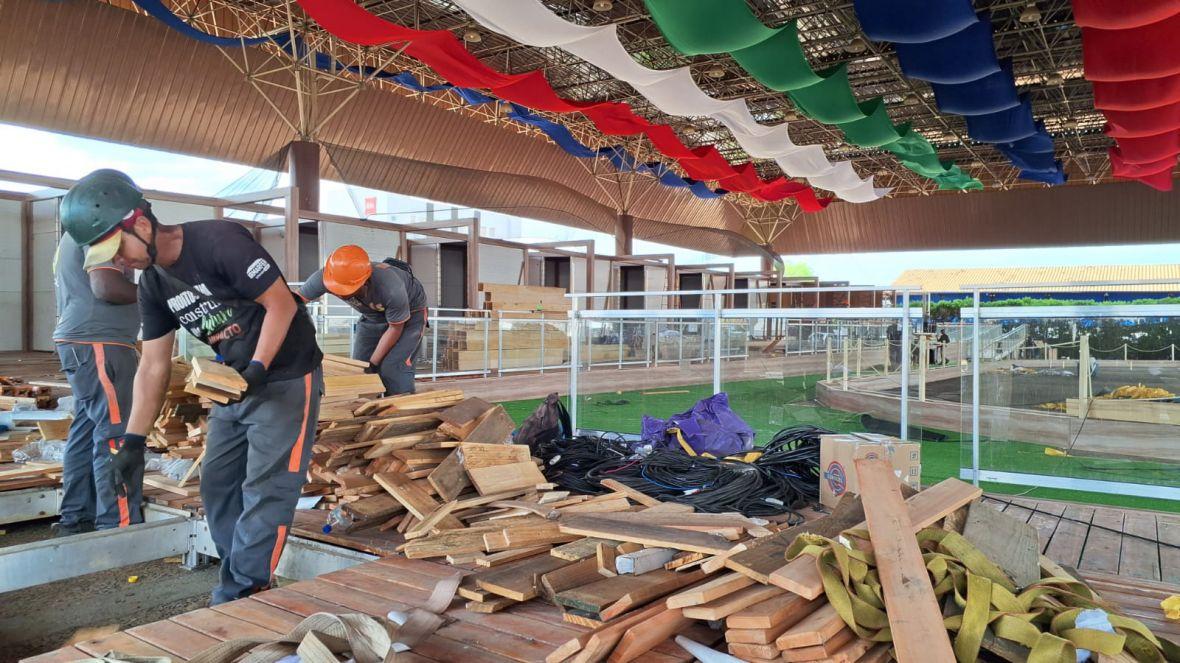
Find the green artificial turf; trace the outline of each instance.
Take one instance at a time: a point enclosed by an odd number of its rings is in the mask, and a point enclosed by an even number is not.
[[[814,387],[821,376],[810,375],[775,379],[723,382],[732,409],[756,431],[756,444],[765,444],[779,429],[800,424],[818,425],[838,432],[864,432],[859,414],[821,407],[814,402]],[[1180,466],[1166,463],[1077,456],[1058,457],[1044,454],[1045,445],[1024,442],[988,441],[981,445],[981,467],[992,470],[1174,486],[1180,485]],[[639,434],[643,414],[662,418],[689,409],[696,400],[712,395],[712,384],[704,384],[585,395],[579,399],[579,425],[584,428]],[[1180,501],[1164,500],[1051,488],[985,483],[983,489],[995,493],[1017,494],[1022,496],[1180,513]],[[922,440],[922,480],[926,486],[959,474],[960,467],[970,467],[970,449],[958,431],[931,431],[945,436],[944,441]],[[543,400],[529,399],[502,403],[514,420],[521,423]]]

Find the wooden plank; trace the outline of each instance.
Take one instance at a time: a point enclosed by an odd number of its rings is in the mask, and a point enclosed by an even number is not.
[[[986,505],[977,502],[970,505],[968,517],[962,534],[1012,579],[1019,589],[1040,581],[1040,547],[1035,529],[1027,523],[1009,515],[1012,508],[1002,513]]]
[[[691,620],[685,618],[680,610],[666,610],[627,629],[607,659],[608,663],[626,663],[638,659],[641,655],[650,651],[672,636],[684,630],[691,624]]]
[[[539,595],[541,590],[540,579],[542,575],[567,566],[570,562],[546,555],[537,555],[489,571],[476,574],[475,581],[479,587],[494,594],[519,601],[527,601]]]
[[[1078,569],[1084,571],[1094,571],[1118,573],[1120,557],[1124,511],[1101,507],[1094,508],[1094,514],[1079,564]]]
[[[1161,581],[1169,583],[1180,583],[1180,517],[1157,515],[1157,531],[1160,544],[1159,548],[1161,568]]]
[[[617,546],[619,541],[613,541],[608,539],[592,537],[585,537],[563,545],[557,546],[551,549],[550,554],[556,557],[572,561],[576,561],[590,557],[596,556],[597,547],[599,543],[612,543]]]
[[[546,482],[545,477],[531,460],[526,462],[476,468],[469,468],[467,472],[470,480],[480,494],[500,493],[505,491],[530,489]]]
[[[508,441],[511,434],[515,428],[515,424],[506,412],[503,407],[498,405],[485,414],[464,440],[476,443],[500,444]]]
[[[531,462],[530,451],[528,445],[495,444],[464,442],[459,445],[463,467],[467,470],[514,463]]]
[[[1161,568],[1160,549],[1156,518],[1154,514],[1135,511],[1127,511],[1124,519],[1119,568],[1120,575],[1157,581],[1161,579]]]
[[[789,649],[821,645],[843,628],[845,624],[831,604],[825,603],[819,607],[794,625],[777,638],[775,643],[779,649]],[[953,656],[948,659],[929,659],[925,658],[905,659],[914,661],[937,660],[948,661],[953,660]],[[863,477],[861,483],[863,489]]]
[[[253,637],[271,639],[279,638],[285,635],[287,631],[280,632],[207,608],[203,608],[173,616],[170,620],[221,641],[239,638],[246,638]]]
[[[172,621],[164,620],[135,627],[127,630],[127,634],[157,647],[177,656],[188,659],[217,644],[219,640]]]
[[[938,603],[929,580],[920,548],[913,534],[915,528],[910,519],[890,463],[883,459],[862,458],[855,461],[868,526],[897,658],[903,661],[931,660],[952,661],[954,656]]]
[[[822,535],[831,538],[838,536],[841,532],[863,522],[864,516],[860,498],[846,493],[836,505],[828,516],[786,529],[773,535],[745,543],[748,549],[728,556],[725,561],[725,567],[743,574],[763,584],[769,583],[771,573],[783,566],[784,554],[786,550],[800,533],[808,532]]]
[[[537,520],[530,518],[528,523],[504,528],[498,531],[485,532],[484,537],[485,551],[492,552],[534,546],[568,542],[575,536],[561,532],[558,522],[552,521],[531,522]]]
[[[745,608],[783,593],[782,589],[772,586],[757,584],[742,589],[700,605],[684,608],[684,615],[689,618],[709,621],[722,619]]]
[[[475,560],[477,566],[489,568],[502,565],[507,563],[547,552],[551,549],[548,545],[539,546],[508,550],[503,551],[493,554],[484,556]]]
[[[1045,555],[1055,561],[1063,565],[1075,568],[1079,565],[1089,528],[1089,524],[1093,518],[1094,508],[1077,505],[1071,505],[1064,510],[1059,523],[1049,544],[1045,549]]]
[[[981,489],[953,478],[949,478],[932,487],[915,494],[905,502],[906,510],[915,532],[936,522],[946,515],[978,498],[982,493]],[[794,560],[770,574],[769,579],[771,583],[810,599],[818,597],[823,591],[823,584],[813,557],[805,556]],[[867,523],[860,523],[855,527],[862,528]]]
[[[674,528],[613,521],[586,515],[572,516],[561,519],[561,531],[572,534],[624,541],[631,541],[646,545],[713,554],[721,554],[729,550],[730,544],[724,538],[705,533],[680,530]]]
[[[680,608],[704,604],[752,585],[754,581],[740,574],[731,572],[722,574],[701,585],[693,587],[668,597],[666,604],[668,608]]]
[[[601,486],[615,492],[621,493],[638,504],[646,506],[656,506],[662,503],[660,500],[642,493],[613,479],[605,479],[601,481]]]
[[[823,643],[815,646],[783,650],[782,659],[787,662],[821,660],[828,662],[839,660],[849,660],[846,653],[843,658],[835,655],[855,639],[851,630],[845,627]],[[871,641],[865,641],[871,646]]]
[[[200,488],[199,484],[184,486],[179,485],[177,481],[165,476],[161,474],[146,474],[143,477],[143,485],[162,489],[174,494],[180,495],[186,497],[200,496]]]
[[[572,659],[572,663],[593,663],[602,660],[608,656],[626,633],[633,628],[640,628],[649,620],[656,617],[665,612],[665,608],[657,603],[606,624],[592,632],[582,648]]]
[[[412,514],[420,520],[425,520],[441,505],[428,494],[420,485],[398,473],[379,473],[372,478],[396,499]],[[439,524],[447,529],[459,529],[464,526],[456,517],[447,515]]]
[[[635,576],[632,581],[626,588],[626,593],[616,601],[601,611],[600,616],[604,619],[613,619],[619,615],[656,600],[661,599],[673,591],[697,583],[706,576],[699,570],[687,572],[675,572],[661,569],[641,576]]]
[[[726,619],[726,627],[730,629],[769,629],[785,623],[791,625],[817,608],[821,602],[806,599],[796,594],[785,591],[776,596],[750,606],[730,615]]]
[[[193,357],[190,363],[190,369],[188,380],[193,381],[200,385],[209,387],[223,391],[240,393],[249,388],[246,380],[233,368],[204,357]]]
[[[458,450],[454,450],[428,475],[427,480],[435,489],[439,497],[445,501],[454,500],[471,484],[462,464],[461,455]]]
[[[210,608],[216,611],[279,633],[286,634],[302,620],[302,616],[256,600],[251,598],[220,604]]]
[[[102,657],[112,651],[139,656],[160,656],[182,661],[187,661],[189,657],[182,656],[172,651],[168,651],[126,632],[120,632],[99,638],[76,643],[77,649],[92,657]]]

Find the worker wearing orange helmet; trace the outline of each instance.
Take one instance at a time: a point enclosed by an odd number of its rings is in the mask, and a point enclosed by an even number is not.
[[[364,249],[355,245],[343,245],[331,253],[323,269],[311,274],[298,292],[306,300],[311,301],[330,293],[342,299],[361,314],[354,328],[352,358],[369,362],[365,372],[380,374],[387,395],[413,393],[415,373],[413,360],[426,324],[427,307],[424,289],[405,262],[391,258],[381,262],[372,262]]]

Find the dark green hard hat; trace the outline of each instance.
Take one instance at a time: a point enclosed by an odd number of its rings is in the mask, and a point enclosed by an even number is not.
[[[67,193],[61,201],[60,216],[63,228],[79,246],[87,246],[101,238],[114,228],[134,209],[140,206],[144,199],[142,192],[126,174],[112,169],[99,169],[80,179]]]

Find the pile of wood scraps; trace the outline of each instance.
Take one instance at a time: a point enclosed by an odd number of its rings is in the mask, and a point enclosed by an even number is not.
[[[61,480],[62,466],[61,462],[48,462],[32,461],[24,464],[0,464],[0,492],[33,488],[40,488],[51,487],[59,485]]]
[[[325,390],[320,402],[319,421],[350,418],[360,399],[366,399],[383,395],[385,388],[378,374],[367,374],[363,372],[368,366],[368,362],[356,360],[333,354],[324,354],[322,364]]]
[[[564,325],[570,305],[563,288],[493,284],[483,283],[480,287],[488,317],[485,321],[477,321],[452,328],[440,340],[443,345],[440,355],[440,369],[448,371],[464,371],[493,369],[538,368],[543,360],[545,366],[559,366],[567,360],[569,342]]]
[[[503,409],[476,398],[465,398],[461,390],[442,390],[363,401],[347,418],[321,422],[309,470],[310,482],[304,486],[304,496],[320,496],[320,508],[330,509],[339,506],[344,516],[333,527],[341,533],[377,526],[404,531],[413,524],[414,512],[406,509],[402,499],[419,504],[438,496],[451,501],[472,484],[462,460],[462,446],[478,457],[478,447],[489,445],[502,451],[515,425]],[[477,474],[475,479],[488,486],[502,485],[510,478]],[[545,482],[539,470],[529,460],[533,484]]]
[[[237,371],[230,367],[207,358],[194,357],[185,384],[185,391],[217,404],[226,404],[240,400],[248,386],[245,380]]]

